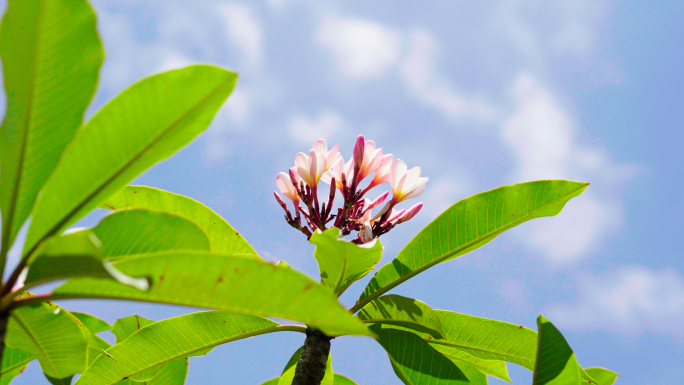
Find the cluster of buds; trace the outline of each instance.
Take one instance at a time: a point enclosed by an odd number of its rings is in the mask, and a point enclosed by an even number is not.
[[[345,237],[356,230],[357,236],[351,241],[359,244],[368,242],[390,231],[393,227],[414,217],[422,207],[422,202],[407,209],[395,209],[396,205],[408,199],[419,196],[424,190],[428,178],[420,176],[421,170],[419,166],[408,170],[406,163],[390,154],[383,155],[383,148],[376,149],[374,142],[365,140],[360,134],[354,146],[352,159],[345,163],[336,145],[329,151],[325,140],[320,139],[315,142],[308,154],[298,153],[295,158],[295,166],[289,169],[289,173],[280,173],[276,180],[279,191],[294,204],[294,216],[290,211],[286,203],[278,193],[274,192],[275,198],[285,211],[285,219],[290,225],[310,238],[315,230],[326,230],[329,226],[339,228]],[[388,191],[371,200],[364,197],[371,189],[388,182],[391,188],[391,197],[376,214],[371,211],[384,203],[390,195]],[[318,187],[320,180],[330,185],[328,198],[320,204],[318,196]],[[337,189],[341,194],[344,203],[333,213],[333,206]],[[361,189],[361,182],[373,173],[373,177],[365,187]]]

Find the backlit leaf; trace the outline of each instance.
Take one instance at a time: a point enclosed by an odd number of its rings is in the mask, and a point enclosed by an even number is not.
[[[14,377],[23,372],[30,361],[34,360],[34,357],[20,349],[6,346],[3,353],[1,370],[0,371],[0,385],[8,385]]]
[[[595,379],[598,385],[612,385],[616,380],[619,374],[607,369],[598,367],[592,367],[585,370],[588,375]]]
[[[581,380],[580,367],[572,350],[560,332],[556,329],[554,325],[544,317],[540,315],[537,320],[539,335],[538,347],[533,379],[533,385],[553,384],[554,385],[581,385]]]
[[[439,316],[435,311],[421,301],[396,295],[386,295],[369,302],[357,315],[357,317],[367,323],[375,323],[396,325],[430,334],[434,338],[439,339],[444,338],[444,332],[442,328]]]

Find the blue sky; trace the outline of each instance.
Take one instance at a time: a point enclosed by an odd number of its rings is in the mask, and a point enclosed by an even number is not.
[[[153,73],[197,62],[213,63],[241,73],[237,88],[206,133],[169,160],[159,164],[135,181],[196,198],[224,216],[267,260],[282,260],[314,277],[318,271],[310,245],[282,220],[282,212],[272,198],[277,173],[291,167],[296,152],[308,150],[315,139],[323,136],[330,145],[339,143],[346,159],[350,156],[354,138],[360,133],[429,176],[422,213],[381,238],[385,248],[383,264],[391,260],[410,237],[451,204],[472,194],[507,184],[536,179],[569,179],[591,182],[589,190],[569,203],[559,216],[527,222],[471,254],[437,266],[395,289],[394,293],[421,299],[432,307],[517,323],[535,329],[535,318],[542,312],[563,331],[583,366],[604,366],[621,373],[620,384],[684,384],[684,260],[677,244],[682,228],[682,117],[684,2],[668,2],[564,0],[555,1],[499,0],[476,2],[391,2],[275,0],[261,2],[93,0],[106,52],[99,88],[88,116],[133,82]],[[299,333],[257,337],[218,347],[206,357],[192,358],[187,384],[231,383],[252,385],[276,376],[303,340]],[[333,369],[363,384],[399,384],[382,349],[370,339],[340,338],[332,341]],[[103,301],[67,301],[65,308],[93,313],[110,322],[135,313],[157,320],[194,311],[188,308]],[[41,383],[42,375],[35,361],[14,383]],[[513,383],[531,383],[531,373],[509,364]],[[353,286],[341,300],[351,305],[369,278]],[[104,214],[96,212],[80,224],[92,225]]]

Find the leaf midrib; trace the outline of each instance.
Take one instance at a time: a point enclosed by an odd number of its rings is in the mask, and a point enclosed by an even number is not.
[[[38,346],[42,354],[58,376],[62,377],[60,373],[56,367],[54,363],[44,348],[36,338],[28,327],[23,321],[15,312],[11,312],[11,317],[15,319],[15,320],[22,328],[26,333],[33,341],[36,346]]]
[[[0,376],[9,372],[10,371],[15,369],[23,365],[27,364],[34,359],[35,359],[35,357],[29,356],[28,358],[18,363],[5,368],[0,371]]]
[[[499,229],[482,237],[479,237],[474,240],[439,257],[416,269],[411,271],[386,285],[359,301],[355,306],[350,309],[353,314],[358,311],[369,302],[397,286],[405,281],[456,254],[472,246],[489,238],[496,237],[501,233],[526,221],[530,217],[557,202],[571,195],[577,191],[588,186],[584,184],[579,187],[534,211],[531,212],[506,226]]]
[[[41,240],[53,235],[90,201],[109,185],[126,170],[146,153],[166,135],[172,130],[183,120],[189,115],[194,112],[207,100],[232,80],[232,77],[228,77],[179,117],[131,159],[89,195],[83,200],[44,235]],[[40,244],[40,239],[31,250],[23,256],[24,258],[32,253],[35,248]]]
[[[20,186],[21,178],[24,165],[25,155],[29,133],[30,120],[34,105],[34,95],[36,66],[41,36],[40,32],[43,19],[43,7],[44,1],[39,1],[38,10],[38,18],[36,30],[36,43],[34,47],[34,53],[30,71],[28,103],[25,120],[23,126],[24,132],[23,132],[15,180],[10,199],[6,221],[7,225],[2,228],[2,239],[0,243],[0,250],[2,262],[2,269],[4,272],[5,258],[8,251],[9,241],[14,225],[13,223],[16,211],[16,203]]]
[[[129,373],[126,377],[130,377],[147,370],[166,363],[176,359],[186,357],[196,352],[241,339],[247,338],[259,335],[267,334],[280,331],[300,331],[298,330],[293,330],[291,326],[285,325],[277,325],[257,330],[248,333],[244,333],[209,344],[187,351],[182,354],[177,354],[166,359],[160,361],[156,364],[137,371]],[[124,378],[118,379],[114,382],[109,384],[116,384]],[[97,358],[100,359],[106,359],[104,358]]]
[[[430,339],[425,338],[421,337],[422,339],[431,344],[435,344],[457,348],[462,349],[475,350],[480,351],[486,353],[494,354],[522,361],[532,361],[531,359],[523,358],[511,354],[505,353],[496,352],[494,351],[476,347],[474,347],[462,344],[458,344],[453,342]]]

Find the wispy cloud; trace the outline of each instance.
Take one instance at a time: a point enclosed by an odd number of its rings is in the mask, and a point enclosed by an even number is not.
[[[342,125],[342,119],[334,112],[328,111],[320,113],[318,116],[311,118],[301,114],[292,118],[289,127],[292,135],[298,142],[308,144],[320,138],[330,138],[339,130]]]
[[[574,329],[587,330],[601,329],[628,334],[646,331],[684,336],[684,279],[674,271],[667,270],[655,271],[639,266],[633,266],[622,269],[615,273],[602,276],[587,277],[580,282],[580,298],[575,305],[558,304],[551,307],[548,312],[562,327]]]
[[[260,26],[256,21],[252,11],[248,8],[244,6],[236,4],[226,4],[219,7],[219,12],[226,19],[225,27],[232,42],[242,48],[251,64],[260,63],[262,55],[262,34]]]

